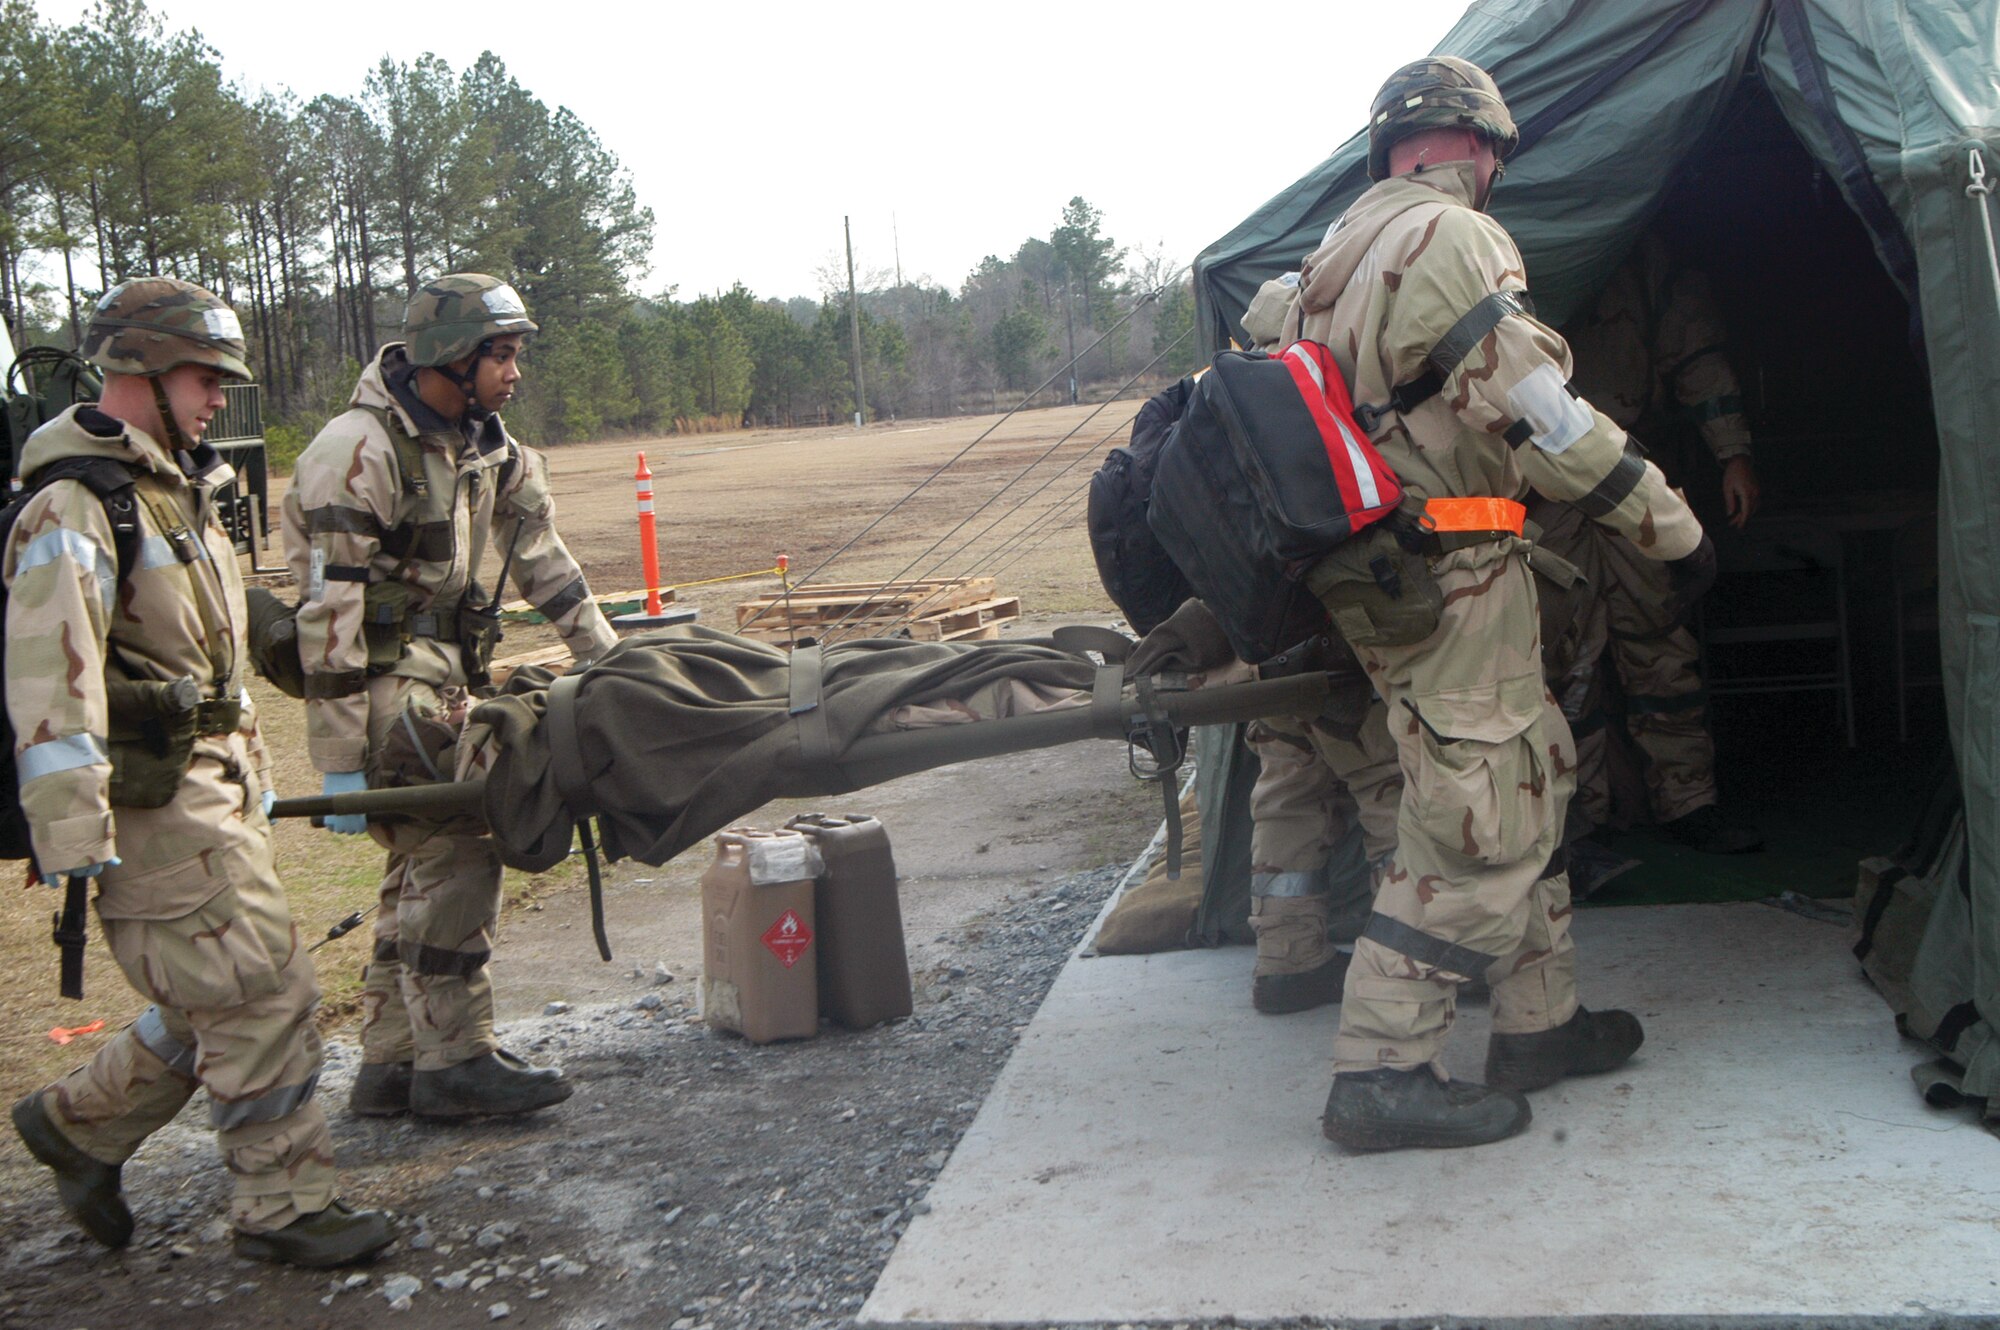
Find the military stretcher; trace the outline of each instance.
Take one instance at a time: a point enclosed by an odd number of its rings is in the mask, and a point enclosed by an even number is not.
[[[1247,721],[1266,716],[1308,714],[1317,710],[1329,691],[1332,674],[1312,671],[1285,678],[1187,688],[1183,676],[1171,672],[1139,678],[1130,689],[1116,663],[1095,666],[1098,683],[1087,706],[969,724],[862,737],[837,754],[828,753],[810,776],[787,786],[777,797],[816,797],[843,794],[941,766],[1092,739],[1124,739],[1146,752],[1155,763],[1179,766],[1178,742],[1158,731]],[[478,777],[455,782],[278,800],[271,813],[276,818],[403,814],[436,817],[478,813],[482,807],[487,781]],[[568,677],[582,681],[589,671]],[[967,644],[979,650],[990,644]]]
[[[1105,630],[1067,631],[1041,642],[953,643],[864,642],[786,652],[709,628],[677,628],[630,639],[595,666],[556,678],[543,673],[510,681],[510,695],[473,708],[465,738],[497,750],[481,775],[466,775],[476,764],[459,760],[460,780],[278,801],[273,817],[394,816],[482,818],[510,865],[538,871],[565,857],[580,838],[591,874],[594,915],[602,920],[598,854],[660,864],[776,797],[832,797],[940,766],[1091,739],[1126,740],[1135,773],[1161,779],[1170,827],[1179,821],[1173,774],[1181,765],[1187,728],[1319,711],[1337,676],[1318,670],[1242,683],[1206,684],[1202,675],[1170,671],[1128,677],[1122,658],[1130,640]],[[1014,677],[1061,682],[1074,693],[1035,713],[871,734],[884,704]],[[657,731],[677,724],[706,734],[687,744]],[[718,659],[748,670],[715,674]],[[661,769],[663,750],[677,769]],[[599,949],[609,958],[600,922]]]

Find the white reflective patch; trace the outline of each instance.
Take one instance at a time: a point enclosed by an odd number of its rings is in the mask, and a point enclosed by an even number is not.
[[[93,572],[98,582],[100,594],[107,616],[115,609],[116,567],[108,552],[88,534],[66,528],[58,527],[43,532],[30,541],[23,551],[17,566],[16,576],[65,556],[82,567]]]
[[[1300,284],[1301,274],[1296,271],[1289,271],[1280,275],[1276,280],[1288,288],[1295,288]]]
[[[1326,383],[1319,365],[1305,349],[1302,343],[1294,343],[1285,353],[1287,357],[1297,360],[1306,370],[1315,383],[1322,396],[1326,395],[1327,389]]]
[[[327,560],[326,551],[315,548],[311,551],[307,598],[316,602],[323,598],[325,587],[325,571]]]
[[[89,734],[77,734],[46,741],[26,747],[16,756],[17,776],[22,788],[38,778],[93,765],[109,765],[109,758],[103,741]]]
[[[1571,394],[1561,374],[1554,364],[1545,362],[1520,380],[1508,393],[1508,406],[1515,416],[1528,422],[1532,430],[1532,443],[1551,456],[1563,453],[1591,429],[1595,418],[1590,408]]]
[[[1366,508],[1372,509],[1382,506],[1383,500],[1376,478],[1358,442],[1344,422],[1335,416],[1335,422],[1349,456],[1349,460],[1355,476],[1359,493]]]
[[[243,330],[238,317],[233,310],[226,308],[208,308],[203,311],[203,319],[210,336],[215,338],[240,341],[245,340]]]
[[[483,301],[490,314],[526,316],[525,304],[511,286],[503,284],[484,293]]]

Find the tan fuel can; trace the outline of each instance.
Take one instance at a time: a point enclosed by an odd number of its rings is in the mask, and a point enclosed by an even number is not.
[[[703,966],[699,989],[703,1020],[712,1028],[737,1032],[755,1044],[813,1037],[818,1031],[818,970],[820,951],[815,911],[815,882],[823,867],[816,843],[798,831],[736,827],[715,835],[716,856],[700,881],[703,927]]]

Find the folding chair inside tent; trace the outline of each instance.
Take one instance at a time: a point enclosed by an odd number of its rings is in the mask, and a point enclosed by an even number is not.
[[[1826,690],[1835,694],[1847,747],[1856,746],[1842,542],[1838,530],[1813,524],[1765,518],[1740,531],[1725,528],[1715,532],[1720,572],[1716,587],[1703,602],[1700,630],[1710,696]],[[1824,644],[1823,659],[1813,644]]]

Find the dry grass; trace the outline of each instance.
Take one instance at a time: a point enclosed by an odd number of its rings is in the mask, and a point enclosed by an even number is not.
[[[594,588],[616,590],[640,585],[631,480],[635,451],[644,448],[655,476],[665,580],[690,581],[772,566],[778,552],[790,554],[795,578],[808,572],[995,422],[989,417],[812,430],[769,430],[566,447],[553,453],[559,524]],[[1020,596],[1028,610],[1069,612],[1106,609],[1082,529],[1082,487],[1107,446],[1122,441],[1136,402],[1107,406],[1026,479],[1002,494],[1006,482],[1092,413],[1090,406],[1018,414],[888,517],[828,569],[823,581],[914,575],[997,574],[1002,594]],[[38,886],[20,893],[0,921],[0,1094],[11,1099],[84,1057],[144,1006],[94,937],[86,965],[86,1001],[59,1000],[48,920],[59,894]],[[336,836],[293,821],[277,830],[276,859],[302,937],[316,941],[334,921],[373,902],[383,854],[368,838]],[[320,782],[305,756],[303,707],[257,680],[252,687],[275,758],[276,786],[287,796],[316,793]],[[315,955],[328,1026],[350,1021],[370,937],[367,924]],[[690,590],[681,601],[701,607],[704,623],[733,627],[735,602],[777,586],[767,577]],[[580,864],[543,875],[508,874],[509,905],[581,886]],[[76,1026],[101,1017],[107,1031],[60,1048],[46,1037],[53,1026]],[[551,644],[553,633],[544,628],[510,628],[503,655]],[[987,510],[927,554],[963,517],[991,501]],[[1037,520],[1030,538],[1006,543]]]

